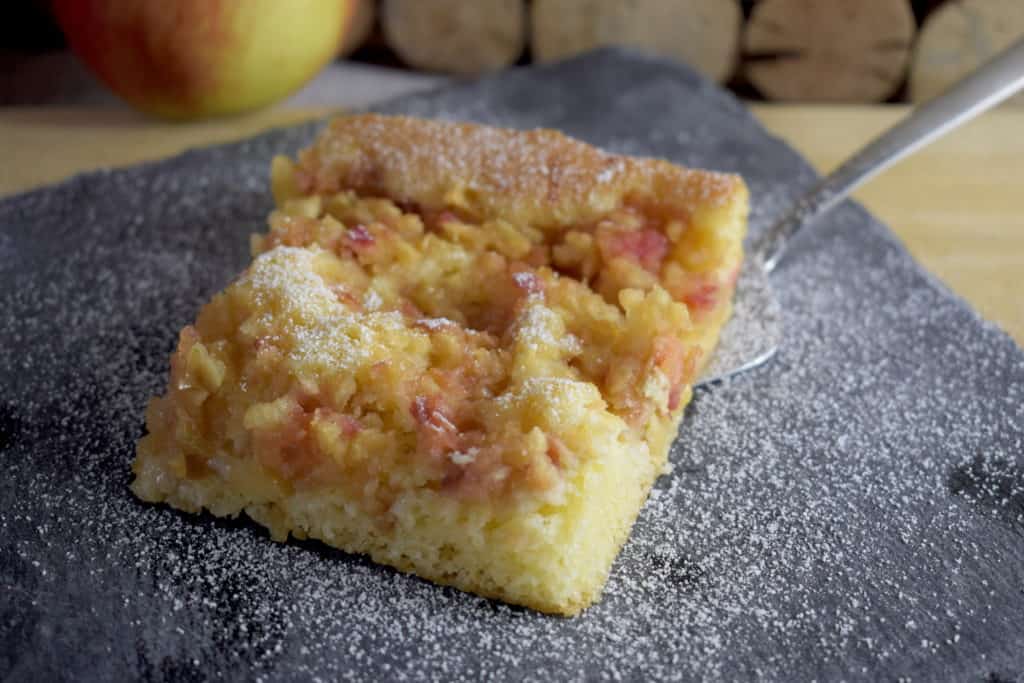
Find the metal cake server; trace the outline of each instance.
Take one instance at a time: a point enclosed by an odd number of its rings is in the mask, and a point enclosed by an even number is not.
[[[817,218],[844,199],[854,189],[894,163],[1011,96],[1024,87],[1024,38],[937,97],[918,107],[893,127],[869,143],[806,193],[776,222],[754,241],[739,278],[735,295],[733,316],[724,328],[713,357],[697,385],[709,384],[763,364],[774,355],[783,338],[781,309],[774,294],[769,276],[783,255],[786,247],[797,233],[810,227]]]

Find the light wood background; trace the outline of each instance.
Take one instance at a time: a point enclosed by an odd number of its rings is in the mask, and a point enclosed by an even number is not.
[[[920,261],[952,289],[1024,345],[1024,109],[1008,108],[988,113],[879,176],[855,196],[895,231]],[[237,118],[185,125],[154,122],[124,108],[0,108],[0,195],[22,191],[87,170],[158,158],[192,147],[241,138],[276,125],[286,125],[329,113],[327,109],[276,108]],[[761,105],[752,108],[767,128],[793,145],[819,170],[828,171],[871,137],[907,113],[906,106],[855,106]]]

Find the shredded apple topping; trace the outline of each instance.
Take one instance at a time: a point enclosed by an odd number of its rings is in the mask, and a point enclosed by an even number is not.
[[[426,215],[392,201],[345,192],[291,200],[271,216],[269,233],[253,238],[257,259],[242,278],[206,308],[195,326],[184,329],[172,367],[171,396],[155,403],[153,413],[184,405],[160,420],[195,437],[184,466],[188,474],[203,476],[207,456],[223,450],[215,438],[246,439],[259,462],[282,481],[301,488],[332,484],[354,489],[374,509],[383,509],[397,488],[426,485],[469,499],[483,499],[522,490],[558,495],[561,472],[574,466],[575,443],[586,435],[588,404],[620,417],[623,431],[640,430],[652,411],[677,411],[699,364],[701,347],[683,343],[692,320],[717,305],[713,296],[695,306],[684,296],[676,301],[660,279],[676,272],[665,259],[674,242],[636,208],[619,209],[591,225],[562,230],[557,236],[501,223],[478,224],[449,212]],[[240,419],[243,435],[208,423],[216,409],[238,405],[223,378],[232,377],[253,402]]]

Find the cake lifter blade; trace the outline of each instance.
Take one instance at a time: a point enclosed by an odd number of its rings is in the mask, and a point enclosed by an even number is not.
[[[865,146],[803,196],[754,242],[737,283],[732,317],[725,327],[713,356],[697,385],[706,385],[761,365],[772,357],[783,339],[782,312],[774,293],[769,275],[782,257],[786,246],[795,234],[811,225],[820,216],[841,201],[854,189],[892,164],[1011,96],[1024,87],[1024,39],[1020,39],[985,65],[955,84],[940,96],[919,106],[893,127]]]

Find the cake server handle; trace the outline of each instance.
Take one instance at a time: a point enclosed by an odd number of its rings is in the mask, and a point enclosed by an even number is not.
[[[753,255],[761,259],[766,271],[771,272],[777,264],[791,238],[844,198],[854,189],[892,164],[1011,96],[1024,86],[1024,39],[1021,39],[980,68],[955,84],[940,96],[919,106],[893,127],[869,143],[821,181],[798,201],[782,218],[763,233],[753,245]]]

